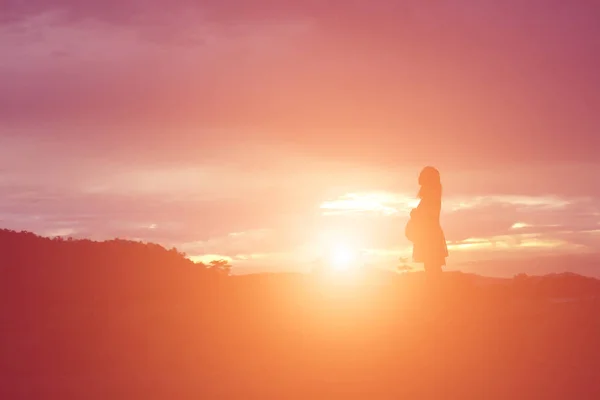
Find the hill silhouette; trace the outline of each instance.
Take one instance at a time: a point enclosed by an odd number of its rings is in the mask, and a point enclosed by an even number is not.
[[[511,279],[495,279],[457,272],[445,273],[439,281],[427,281],[421,273],[376,274],[378,285],[363,277],[343,284],[333,278],[299,274],[255,274],[230,277],[221,266],[196,265],[175,249],[123,240],[102,242],[42,238],[31,233],[2,230],[0,234],[0,380],[0,398],[7,399],[251,399],[386,399],[390,398],[523,399],[600,399],[600,346],[596,345],[600,334],[600,281],[570,273],[541,276],[518,275]]]

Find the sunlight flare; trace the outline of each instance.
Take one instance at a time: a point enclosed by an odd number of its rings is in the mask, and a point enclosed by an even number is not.
[[[358,261],[358,256],[354,250],[347,246],[343,245],[338,245],[331,250],[330,257],[330,261],[332,268],[336,271],[342,272],[351,270],[355,267]]]
[[[365,193],[348,193],[336,199],[323,202],[320,207],[325,215],[353,214],[360,213],[373,213],[388,216],[392,216],[407,211],[416,206],[417,202],[413,197],[400,194],[381,192],[367,192]]]

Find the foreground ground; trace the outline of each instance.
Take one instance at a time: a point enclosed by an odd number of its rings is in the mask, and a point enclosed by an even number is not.
[[[600,345],[600,323],[599,302],[592,297],[562,302],[516,290],[514,285],[480,286],[465,277],[454,276],[441,283],[427,284],[418,274],[383,285],[363,284],[337,284],[312,277],[277,275],[219,279],[172,298],[161,297],[159,293],[136,297],[107,292],[46,296],[13,296],[11,304],[3,303],[0,364],[2,372],[1,398],[63,399],[72,398],[100,399],[255,398],[261,399],[314,398],[330,399],[377,398],[520,398],[527,399],[600,398]]]

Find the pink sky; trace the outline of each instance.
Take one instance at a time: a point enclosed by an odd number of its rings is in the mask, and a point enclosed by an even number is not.
[[[590,1],[476,1],[403,2],[293,1],[136,1],[33,0],[0,2],[0,225],[6,228],[97,239],[131,238],[174,246],[201,260],[205,255],[230,257],[238,271],[266,268],[301,269],[335,242],[345,242],[365,251],[373,264],[392,267],[410,249],[402,233],[409,209],[414,203],[419,169],[431,163],[441,170],[445,192],[442,222],[452,251],[448,263],[503,256],[597,251],[600,244],[600,118],[600,77],[600,5]]]

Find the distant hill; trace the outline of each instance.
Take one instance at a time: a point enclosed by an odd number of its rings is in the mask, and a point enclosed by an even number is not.
[[[514,258],[500,258],[496,259],[472,261],[455,264],[450,263],[450,270],[458,270],[485,276],[505,278],[511,278],[518,274],[524,273],[530,275],[540,276],[558,273],[568,272],[596,278],[600,278],[600,252],[593,253],[579,253],[544,255],[538,255],[526,257]]]
[[[160,293],[164,296],[177,296],[183,289],[195,290],[195,286],[204,283],[220,274],[203,264],[195,264],[174,248],[169,250],[156,244],[117,239],[100,242],[88,240],[80,240],[42,237],[29,232],[18,232],[7,230],[0,230],[0,286],[6,294],[11,293],[15,295],[40,296],[51,293],[64,297],[70,294],[88,295],[101,293],[114,298],[140,296],[150,296]]]

